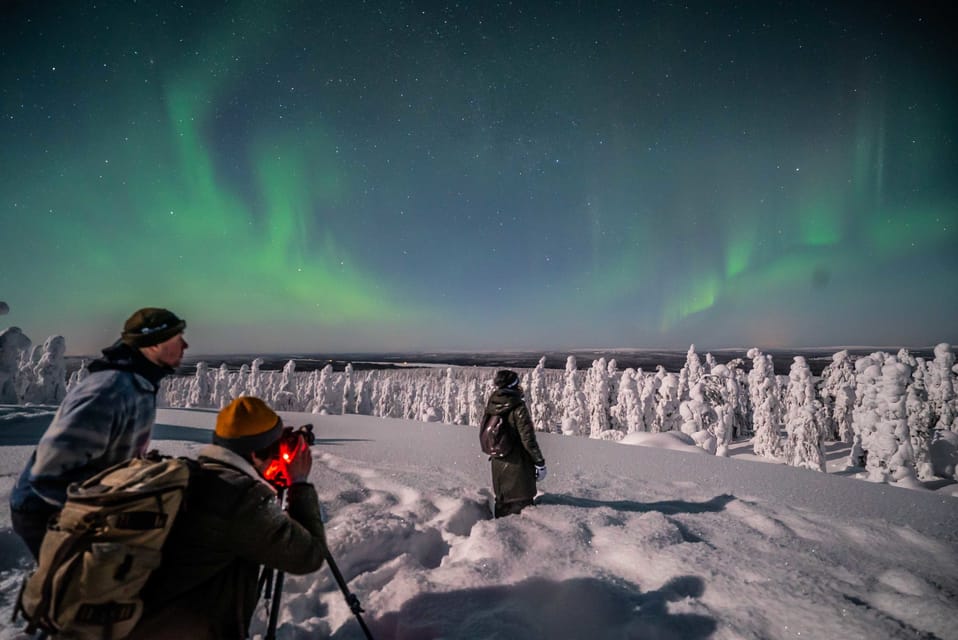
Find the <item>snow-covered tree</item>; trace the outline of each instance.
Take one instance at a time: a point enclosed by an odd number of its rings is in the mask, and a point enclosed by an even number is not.
[[[373,400],[375,404],[374,415],[381,417],[397,418],[402,416],[402,408],[396,400],[399,382],[389,377],[381,377],[376,380],[375,391],[373,396]]]
[[[851,414],[854,404],[854,398],[855,374],[853,365],[847,350],[842,350],[832,355],[832,361],[826,366],[822,372],[819,390],[819,396],[822,403],[826,438],[846,442],[851,442]]]
[[[771,357],[752,347],[747,354],[753,364],[748,376],[750,399],[753,410],[753,426],[755,434],[753,438],[753,453],[766,458],[776,458],[780,452],[780,404],[773,365]]]
[[[709,453],[715,454],[716,440],[706,427],[714,422],[714,410],[710,403],[706,401],[701,381],[691,386],[689,393],[689,399],[680,402],[679,412],[682,419],[680,430],[693,438],[697,444]]]
[[[716,421],[712,429],[716,443],[715,455],[722,457],[729,457],[729,449],[732,439],[734,417],[730,405],[719,405],[715,407],[716,417]]]
[[[562,414],[562,432],[568,435],[578,435],[583,433],[588,413],[585,398],[580,386],[576,373],[576,362],[575,357],[570,355],[567,359],[565,371],[565,383],[563,388],[561,404]]]
[[[390,378],[385,378],[375,377],[373,381],[372,401],[374,406],[373,415],[380,417],[385,417],[389,415],[391,411],[391,407],[392,391]]]
[[[273,409],[280,411],[289,411],[297,409],[297,398],[296,389],[294,381],[295,367],[295,362],[291,358],[284,366],[278,388],[270,403]]]
[[[814,410],[808,407],[797,407],[789,417],[787,425],[788,433],[784,454],[785,462],[791,466],[825,472],[825,457],[822,444],[824,440],[821,434],[818,415]]]
[[[373,388],[373,384],[371,380],[371,376],[372,372],[367,372],[362,379],[357,382],[356,389],[357,406],[356,409],[357,414],[364,415],[374,415]]]
[[[851,443],[854,435],[853,423],[853,412],[856,400],[854,379],[847,384],[839,387],[836,392],[833,409],[833,419],[837,427],[838,437],[841,442],[847,443]]]
[[[878,407],[880,390],[881,368],[884,363],[884,354],[879,352],[855,360],[856,379],[855,394],[855,403],[852,422],[853,432],[848,464],[852,467],[864,466],[873,433],[877,430],[877,424],[879,417]]]
[[[257,357],[252,362],[249,371],[247,389],[248,395],[264,399],[266,394],[266,385],[261,368],[264,362],[263,358]]]
[[[447,368],[443,383],[443,394],[442,409],[443,421],[449,424],[456,424],[456,406],[455,402],[457,393],[456,384],[453,375],[453,367]]]
[[[892,480],[915,479],[914,461],[907,421],[907,387],[911,372],[907,366],[898,362],[895,357],[888,357],[881,368],[881,375],[877,397],[875,426],[866,443],[868,454],[866,461],[866,468],[870,481],[885,482]]]
[[[955,357],[949,343],[939,343],[934,350],[935,358],[928,366],[928,378],[926,382],[929,400],[933,413],[936,418],[935,428],[958,430],[955,420],[958,409],[956,405],[955,374],[953,370],[955,366]]]
[[[933,422],[933,416],[925,387],[919,382],[919,378],[913,377],[912,382],[908,384],[906,395],[906,417],[914,460],[915,471],[919,480],[926,481],[935,478],[930,451],[934,435]],[[921,364],[918,358],[913,375],[919,372]]]
[[[197,363],[195,372],[191,382],[187,398],[187,407],[205,407],[210,406],[210,401],[211,391],[209,381],[209,369],[206,362],[202,361]]]
[[[681,427],[682,432],[690,435],[697,444],[709,453],[716,454],[720,443],[723,447],[721,455],[727,455],[727,447],[730,441],[732,416],[728,408],[725,396],[725,376],[728,370],[724,367],[717,368],[720,375],[704,374],[689,390],[689,399],[681,402],[679,411],[683,421]]]
[[[333,368],[331,364],[326,364],[314,378],[313,385],[310,387],[312,396],[309,401],[308,407],[308,411],[312,413],[326,415],[331,414],[335,403],[333,389]],[[341,401],[338,405],[342,406]]]
[[[421,416],[430,415],[429,421],[441,421],[441,418],[433,405],[427,399],[428,393],[427,388],[429,384],[414,385],[407,382],[402,385],[399,400],[402,404],[402,416],[407,419],[422,419]]]
[[[680,429],[684,434],[691,435],[704,430],[714,421],[714,405],[706,399],[703,386],[700,380],[691,387],[688,400],[683,400],[680,404],[680,414],[682,418],[682,423]]]
[[[749,395],[747,374],[743,369],[744,362],[739,357],[730,361],[725,367],[727,371],[725,397],[727,398],[728,406],[732,421],[732,432],[729,436],[733,439],[752,434],[752,411]],[[717,365],[717,369],[724,365]]]
[[[705,355],[705,363],[703,373],[703,375],[713,372],[718,365],[717,361],[711,353],[707,352]]]
[[[710,369],[710,373],[703,376],[700,382],[705,388],[706,397],[713,397],[714,422],[709,428],[716,441],[716,456],[727,457],[735,428],[736,416],[736,403],[742,400],[736,395],[741,394],[745,397],[734,379],[734,372],[725,365],[713,364],[714,366]]]
[[[529,407],[531,418],[536,429],[546,431],[553,431],[559,422],[555,414],[555,408],[550,399],[545,374],[545,359],[544,355],[530,374],[530,379],[528,385],[530,402]]]
[[[81,382],[89,373],[86,359],[81,359],[80,367],[70,375],[66,388],[68,392],[75,386]]]
[[[38,344],[26,349],[22,352],[16,376],[16,394],[20,402],[24,402],[28,391],[36,382],[36,368],[39,362],[42,352],[42,345]]]
[[[914,371],[917,365],[917,358],[911,354],[907,348],[901,348],[898,353],[896,357],[899,362],[906,365],[913,371]]]
[[[821,425],[821,406],[816,397],[811,372],[804,357],[795,355],[790,370],[786,401],[786,415],[785,422],[786,436],[783,453],[786,464],[793,466],[825,472],[824,431]]]
[[[661,384],[661,379],[657,374],[645,375],[641,369],[637,369],[635,375],[636,388],[639,395],[639,401],[642,429],[648,431],[653,431],[656,414],[656,405],[659,388]]]
[[[64,357],[66,348],[65,341],[62,336],[50,336],[37,351],[38,355],[37,361],[33,366],[29,381],[21,397],[21,402],[41,404],[59,404],[63,399],[66,393],[66,369]]]
[[[684,401],[689,399],[691,389],[699,380],[704,373],[700,360],[695,350],[695,345],[691,344],[688,351],[685,365],[680,369],[678,379],[680,401]]]
[[[468,423],[468,424],[477,427],[481,425],[486,403],[486,395],[483,391],[480,381],[478,377],[472,377],[467,385]],[[536,427],[540,428],[540,423],[536,423]],[[535,383],[533,378],[533,385]]]
[[[924,391],[924,396],[929,403],[928,396],[928,386],[927,381],[929,377],[927,361],[923,358],[916,358],[914,366],[912,370],[912,384]],[[935,414],[932,412],[933,424],[936,421]]]
[[[211,406],[221,409],[229,404],[233,399],[230,395],[230,376],[227,364],[224,361],[219,367],[213,381],[212,399]]]
[[[431,392],[434,377],[431,375],[419,385],[408,385],[408,381],[404,381],[398,394],[398,401],[402,403],[401,415],[408,419],[415,419],[430,422],[442,422],[443,418],[437,403]]]
[[[621,376],[616,359],[613,358],[608,361],[606,378],[608,385],[608,396],[606,406],[610,408],[615,403],[618,393],[618,387]],[[608,419],[611,425],[611,414]]]
[[[622,431],[627,431],[625,415],[625,396],[628,392],[627,387],[630,383],[634,392],[635,387],[634,374],[634,370],[630,369],[626,369],[620,376],[618,384],[618,392],[614,401],[610,406],[610,427]]]
[[[585,393],[589,414],[589,425],[590,437],[598,438],[600,434],[610,428],[609,417],[609,390],[607,362],[603,357],[593,362],[592,366],[587,373]]]
[[[356,413],[357,400],[355,383],[353,379],[353,367],[351,363],[346,363],[343,378],[343,399],[341,409],[341,415]]]
[[[645,430],[644,417],[636,381],[636,373],[634,369],[628,368],[621,373],[615,405],[610,408],[612,428],[628,433],[632,433]]]
[[[654,416],[651,431],[660,432],[676,430],[680,427],[682,418],[679,412],[680,402],[681,402],[678,376],[661,369],[655,376],[661,375],[656,393]]]
[[[233,398],[244,396],[250,396],[254,395],[249,389],[250,367],[245,363],[241,365],[235,378],[232,382],[230,389],[230,396]]]

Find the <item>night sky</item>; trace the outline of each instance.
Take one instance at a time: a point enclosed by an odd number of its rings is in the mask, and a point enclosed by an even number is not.
[[[139,306],[166,306],[187,319],[191,353],[312,352],[623,347],[696,348],[861,345],[919,346],[958,340],[958,57],[955,11],[940,3],[795,2],[300,2],[24,1],[0,3],[0,300],[10,305],[0,326],[19,326],[35,341],[60,333],[73,354],[93,353],[116,337],[124,319]]]

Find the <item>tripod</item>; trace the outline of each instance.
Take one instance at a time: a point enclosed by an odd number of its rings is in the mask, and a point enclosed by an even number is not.
[[[277,571],[274,580],[273,569],[266,569],[260,579],[260,589],[265,584],[267,594],[272,588],[272,594],[269,609],[268,628],[263,640],[276,640],[276,628],[278,620],[279,607],[281,599],[285,573],[281,571]],[[277,498],[284,510],[286,510],[286,486],[283,484],[277,484]]]
[[[350,592],[346,583],[328,548],[324,548],[325,558],[334,577],[351,611],[355,616],[367,639],[373,640],[373,637],[361,615],[364,610],[361,605],[358,598],[354,593]]]
[[[332,556],[326,544],[323,548],[324,557],[351,611],[355,616],[367,640],[374,640],[372,635],[361,615],[364,611],[357,596],[349,590],[346,582]],[[276,629],[285,573],[278,570],[274,580],[272,570],[267,570],[261,580],[261,585],[265,583],[267,591],[272,587],[272,592],[267,631],[263,640],[276,640]],[[285,510],[285,486],[280,486],[278,490],[278,498]]]

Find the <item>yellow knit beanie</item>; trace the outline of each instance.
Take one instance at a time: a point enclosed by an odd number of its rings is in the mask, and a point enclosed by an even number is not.
[[[215,431],[213,435],[213,442],[242,455],[267,447],[281,436],[283,428],[282,419],[260,399],[255,397],[238,397],[220,411],[217,417]]]

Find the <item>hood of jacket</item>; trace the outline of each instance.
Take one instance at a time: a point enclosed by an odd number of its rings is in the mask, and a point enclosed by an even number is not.
[[[151,383],[158,390],[161,379],[175,372],[172,368],[159,366],[150,361],[136,348],[131,347],[120,341],[116,341],[112,346],[102,349],[103,357],[92,362],[88,368],[91,373],[99,371],[115,370],[129,372],[140,375]]]
[[[226,448],[216,444],[208,444],[199,450],[198,454],[198,458],[209,460],[232,467],[237,470],[260,482],[271,490],[274,494],[277,492],[275,487],[271,484],[244,458],[238,454]]]
[[[485,412],[496,415],[505,415],[523,403],[523,395],[521,391],[515,388],[501,388],[495,390],[488,400]]]

